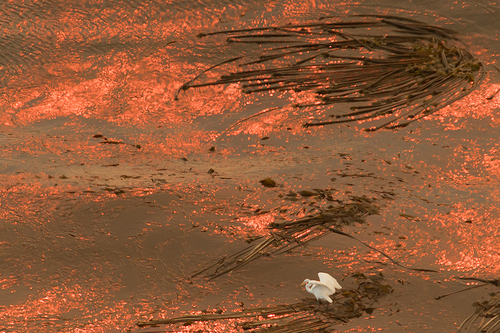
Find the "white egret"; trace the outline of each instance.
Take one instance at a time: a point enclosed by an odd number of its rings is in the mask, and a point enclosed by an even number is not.
[[[300,286],[301,287],[305,285],[305,290],[314,295],[318,301],[325,300],[329,303],[333,302],[330,296],[336,292],[336,289],[340,289],[342,288],[335,278],[328,274],[320,272],[318,274],[320,281],[305,279]]]

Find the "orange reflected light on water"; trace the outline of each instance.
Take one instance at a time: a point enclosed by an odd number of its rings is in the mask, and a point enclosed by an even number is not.
[[[88,316],[89,312],[95,311],[95,309],[87,309],[86,303],[103,303],[104,299],[102,297],[101,290],[96,290],[84,288],[77,284],[72,284],[70,288],[66,285],[55,286],[49,289],[38,298],[29,300],[23,304],[10,306],[0,313],[0,321],[12,324],[18,321],[23,321],[26,327],[35,327],[37,322],[43,325],[50,324],[50,321],[64,320],[66,314],[71,311],[75,311],[80,312],[82,319]]]
[[[18,285],[18,279],[17,277],[12,275],[7,277],[1,278],[1,274],[0,276],[0,285],[1,289],[9,289],[13,287]],[[10,244],[6,242],[0,242],[0,248],[3,246],[9,246]]]
[[[275,221],[275,217],[270,213],[266,213],[268,214],[263,214],[254,216],[238,218],[237,222],[238,221],[251,228],[251,233],[263,236],[269,235],[269,230],[268,226]],[[243,234],[247,234],[249,230],[241,230]]]
[[[500,272],[500,244],[498,240],[500,236],[500,231],[498,227],[500,210],[496,207],[488,207],[486,202],[483,207],[473,208],[467,208],[465,204],[459,204],[455,205],[454,210],[448,214],[436,216],[437,221],[440,221],[450,237],[446,242],[447,249],[437,252],[437,263],[441,265],[447,266],[452,269],[467,272],[478,270],[486,272],[493,275]]]
[[[6,108],[11,109],[11,113],[16,113],[16,124],[21,125],[26,125],[33,122],[63,116],[79,115],[104,119],[126,125],[138,125],[147,126],[152,124],[176,128],[181,124],[192,123],[197,118],[222,114],[239,107],[241,95],[241,91],[237,85],[231,85],[227,87],[217,87],[209,90],[205,89],[200,93],[182,94],[180,103],[172,104],[172,95],[180,83],[174,85],[170,82],[165,82],[155,74],[147,80],[141,75],[145,72],[137,72],[137,67],[145,70],[141,65],[121,64],[109,65],[100,70],[99,77],[92,79],[85,79],[80,82],[70,79],[62,78],[52,85],[48,91],[43,91],[38,88],[32,89],[26,89],[16,94],[16,103],[3,103]],[[70,63],[67,67],[76,68],[81,67],[78,63]],[[4,114],[2,121],[7,123],[12,117]],[[109,62],[114,62],[121,56],[117,55]],[[36,104],[32,102],[41,98]],[[81,72],[88,69],[81,68]]]
[[[114,37],[119,36],[126,41],[138,42],[152,37],[160,39],[164,37],[169,37],[181,32],[185,34],[209,26],[209,22],[203,20],[203,11],[186,7],[183,12],[184,16],[192,18],[187,22],[181,21],[169,18],[170,11],[164,2],[149,2],[147,6],[142,8],[124,2],[112,7],[102,7],[98,3],[94,6],[87,6],[83,3],[72,3],[60,8],[62,10],[57,16],[59,22],[58,26],[60,34],[57,39],[61,42],[85,42],[106,41]]]
[[[498,84],[482,84],[481,86],[465,97],[444,108],[430,118],[436,118],[446,125],[448,130],[456,130],[460,128],[466,128],[467,123],[457,124],[456,123],[459,119],[463,119],[467,120],[468,118],[477,119],[482,119],[489,118],[488,120],[495,124],[499,123],[500,119],[498,111],[500,107],[500,94],[496,93],[500,87]]]
[[[483,165],[485,166],[486,170],[488,170],[492,176],[495,176],[496,180],[500,180],[500,144],[497,143],[495,146],[490,149],[488,153],[483,155]]]
[[[41,120],[64,116],[80,115],[105,119],[125,125],[159,125],[175,127],[182,123],[189,123],[200,117],[218,115],[237,108],[242,94],[238,84],[226,87],[215,87],[203,90],[203,94],[193,95],[183,94],[182,102],[172,105],[173,95],[179,87],[207,65],[198,63],[193,55],[196,51],[188,46],[169,52],[169,43],[165,44],[165,37],[171,38],[174,30],[180,29],[185,36],[189,31],[204,28],[215,23],[207,24],[201,17],[180,28],[180,21],[160,19],[169,14],[163,7],[163,3],[148,4],[148,8],[131,8],[125,3],[114,8],[104,8],[88,6],[83,9],[77,3],[58,8],[63,12],[58,14],[55,46],[47,51],[43,60],[30,67],[29,75],[11,75],[6,78],[11,84],[0,104],[12,114],[16,113],[15,120],[8,114],[2,114],[0,121],[7,125],[24,125]],[[202,11],[194,9],[191,16],[203,15]],[[135,45],[127,51],[120,51],[128,44]],[[46,19],[51,30],[52,19],[50,15]],[[111,42],[114,38],[120,39],[124,44]],[[29,18],[23,20],[21,25],[31,23]],[[25,71],[21,64],[18,72]],[[142,16],[144,11],[148,13],[147,18]],[[188,9],[182,15],[190,15]],[[6,11],[17,10],[9,7]],[[12,36],[19,31],[11,31]],[[192,57],[187,60],[186,55]]]

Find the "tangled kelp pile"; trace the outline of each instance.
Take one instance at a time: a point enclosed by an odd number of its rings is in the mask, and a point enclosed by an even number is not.
[[[320,306],[316,300],[310,299],[294,304],[286,304],[262,308],[250,308],[228,313],[207,313],[207,311],[201,313],[174,318],[147,321],[137,323],[139,327],[166,325],[170,329],[175,329],[175,326],[190,326],[200,322],[219,323],[226,321],[226,325],[235,327],[232,331],[269,332],[281,333],[286,332],[290,333],[309,332],[322,332],[326,329],[343,322],[347,322],[353,318],[359,317],[365,313],[371,314],[375,310],[374,305],[382,297],[392,292],[393,288],[386,283],[382,274],[370,275],[356,273],[352,275],[358,285],[357,289],[346,290],[331,296],[334,302],[328,307]]]
[[[342,103],[348,103],[348,108],[333,111],[331,118],[304,123],[305,127],[350,122],[384,119],[381,123],[366,130],[402,127],[437,111],[470,93],[478,84],[484,72],[483,64],[467,51],[459,47],[458,33],[451,29],[430,25],[414,19],[384,15],[366,15],[345,17],[324,17],[314,22],[302,24],[222,31],[203,34],[199,36],[225,36],[228,43],[249,44],[257,46],[257,56],[245,55],[226,60],[207,69],[180,87],[176,95],[177,100],[180,91],[192,88],[239,83],[244,92],[251,93],[266,91],[312,91],[316,97],[316,102],[298,102],[295,106],[301,108],[333,107]],[[239,69],[222,75],[217,80],[209,80],[205,74],[230,63],[238,63]],[[271,108],[240,121],[244,121],[254,116],[277,110]]]

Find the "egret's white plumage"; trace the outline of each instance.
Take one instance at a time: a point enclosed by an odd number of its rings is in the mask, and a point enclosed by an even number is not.
[[[320,281],[305,279],[300,286],[305,285],[305,289],[310,293],[315,295],[315,296],[318,301],[325,300],[329,303],[333,302],[330,296],[336,292],[336,289],[340,289],[342,288],[335,278],[328,274],[320,272],[318,275]]]

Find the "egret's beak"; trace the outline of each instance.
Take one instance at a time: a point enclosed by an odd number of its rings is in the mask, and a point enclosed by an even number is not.
[[[306,282],[302,282],[299,287],[300,288],[304,286],[305,284],[306,286]]]

